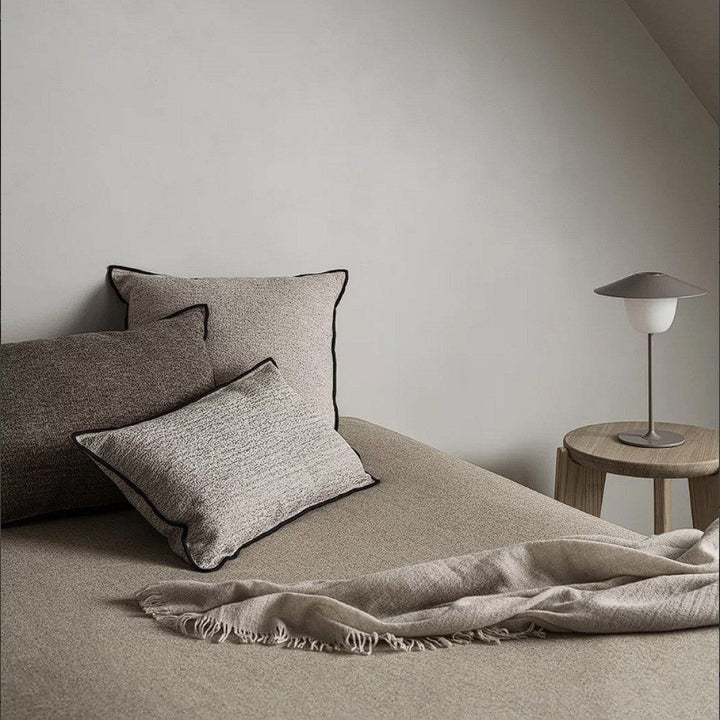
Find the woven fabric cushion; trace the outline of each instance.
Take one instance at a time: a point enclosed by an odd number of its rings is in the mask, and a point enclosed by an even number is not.
[[[207,306],[195,306],[170,317],[131,331],[89,333],[48,340],[37,340],[2,345],[2,523],[33,516],[80,508],[91,508],[126,501],[117,489],[72,442],[72,433],[89,426],[119,426],[165,411],[213,388],[212,364],[204,341]]]
[[[313,275],[267,278],[183,278],[156,274],[119,266],[110,266],[107,271],[110,282],[126,306],[126,327],[134,328],[193,303],[208,303],[210,310],[208,345],[214,363],[216,383],[221,384],[229,381],[269,356],[274,358],[285,379],[328,424],[337,429],[335,339],[335,314],[347,281],[347,270],[336,270]]]
[[[184,407],[149,420],[113,430],[88,431],[75,436],[76,442],[92,457],[150,523],[168,539],[171,549],[196,569],[206,571],[219,568],[228,558],[235,557],[240,549],[309,510],[376,483],[364,470],[358,456],[339,434],[305,404],[282,377],[273,360],[269,358],[235,380]]]

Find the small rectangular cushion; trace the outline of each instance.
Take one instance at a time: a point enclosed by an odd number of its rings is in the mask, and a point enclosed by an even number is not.
[[[328,425],[337,428],[335,338],[336,309],[344,292],[348,275],[344,269],[294,277],[243,278],[185,278],[162,275],[120,266],[109,266],[108,278],[126,307],[126,327],[133,328],[194,303],[208,303],[210,310],[208,345],[214,363],[216,383],[222,384],[236,377],[270,355],[274,358],[285,379]]]
[[[152,526],[166,537],[172,550],[199,571],[215,570],[245,547],[309,510],[376,483],[365,471],[356,453],[337,432],[307,406],[283,379],[273,360],[269,358],[236,379],[179,409],[146,421],[111,430],[93,430],[77,434],[74,439],[112,479]]]
[[[2,345],[2,523],[29,517],[82,508],[92,508],[126,502],[121,493],[72,442],[72,433],[91,425],[110,426],[127,424],[169,409],[213,388],[212,365],[204,340],[208,307],[203,305],[186,309],[172,316],[131,331],[97,332],[45,340],[36,340]]]

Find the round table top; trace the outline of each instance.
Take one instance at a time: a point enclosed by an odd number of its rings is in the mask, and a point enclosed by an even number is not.
[[[685,442],[679,446],[667,448],[648,448],[632,446],[620,442],[616,436],[620,433],[635,432],[646,433],[648,423],[640,421],[606,423],[586,426],[571,431],[565,437],[563,443],[572,460],[581,465],[612,474],[656,478],[682,478],[707,476],[718,472],[718,431],[695,426],[667,423],[655,423],[656,429],[681,433],[685,438]]]

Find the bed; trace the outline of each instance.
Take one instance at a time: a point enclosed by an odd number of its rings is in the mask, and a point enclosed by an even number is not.
[[[613,718],[696,719],[717,717],[718,635],[716,628],[643,635],[587,636],[553,635],[492,646],[476,644],[444,650],[409,653],[379,652],[369,657],[314,652],[256,645],[210,644],[171,633],[141,613],[132,596],[140,587],[155,581],[185,577],[210,581],[256,576],[288,583],[313,578],[338,578],[511,543],[570,534],[633,535],[630,531],[573,509],[511,481],[363,420],[342,418],[339,431],[359,453],[368,472],[381,480],[380,485],[317,509],[249,547],[215,573],[200,576],[173,554],[164,540],[132,509],[24,523],[2,530],[2,705],[5,718],[350,718]]]

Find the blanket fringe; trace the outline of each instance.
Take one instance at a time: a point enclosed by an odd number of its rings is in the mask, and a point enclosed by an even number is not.
[[[290,637],[285,626],[277,625],[273,633],[258,633],[235,627],[231,624],[214,619],[202,613],[185,613],[178,615],[169,614],[160,595],[145,595],[141,592],[136,595],[141,608],[162,625],[178,633],[212,642],[222,643],[231,637],[240,644],[282,645],[286,647],[322,652],[341,652],[365,655],[371,655],[376,646],[381,642],[394,651],[413,652],[446,648],[478,642],[496,645],[503,641],[524,639],[530,637],[545,638],[545,630],[531,622],[524,630],[512,632],[502,627],[488,627],[459,632],[448,635],[415,637],[399,636],[389,633],[378,634],[354,630],[347,632],[342,642],[328,643],[309,637]]]

